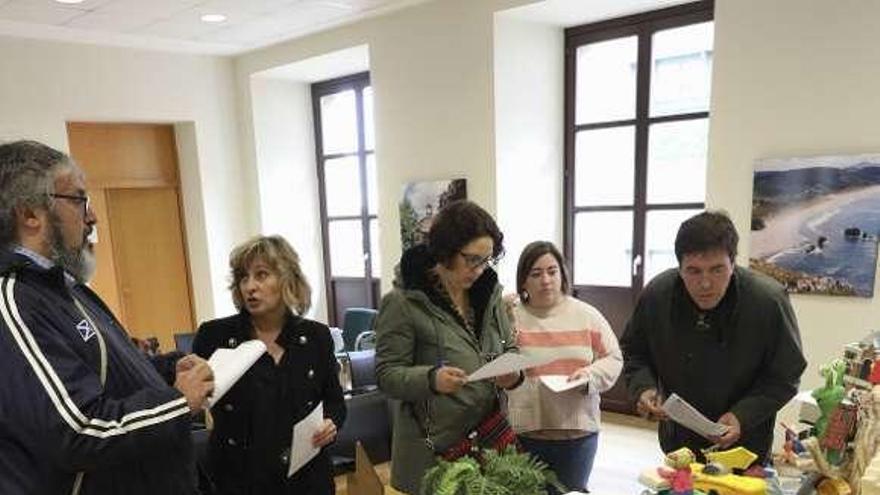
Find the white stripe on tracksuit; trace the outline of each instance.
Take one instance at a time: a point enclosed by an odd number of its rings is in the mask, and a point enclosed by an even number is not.
[[[33,370],[60,416],[77,433],[100,438],[106,438],[124,434],[169,420],[190,412],[184,397],[147,409],[132,412],[125,415],[119,420],[104,420],[96,418],[87,418],[71,399],[64,385],[37,344],[32,333],[20,315],[14,298],[15,274],[2,278],[0,296],[0,312],[5,323],[21,351]]]

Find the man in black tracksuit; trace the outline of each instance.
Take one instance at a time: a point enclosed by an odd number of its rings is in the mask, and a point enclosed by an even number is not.
[[[94,267],[93,249],[88,237],[97,221],[87,199],[83,174],[67,156],[38,142],[22,141],[0,145],[0,362],[4,363],[0,379],[0,493],[7,495],[56,494],[193,494],[195,489],[190,439],[190,413],[202,409],[214,383],[207,362],[192,355],[178,363],[174,388],[166,384],[142,353],[134,347],[123,328],[99,298],[85,285]]]
[[[722,213],[704,212],[683,223],[676,238],[675,249],[680,266],[656,276],[644,290],[620,342],[624,357],[624,374],[630,395],[643,415],[660,419],[659,437],[662,449],[666,452],[686,446],[700,455],[699,449],[718,444],[725,448],[741,444],[758,455],[761,462],[766,462],[770,450],[776,413],[796,392],[805,364],[796,318],[783,287],[767,276],[734,265],[738,236],[730,219]],[[707,438],[667,419],[659,405],[672,393],[679,395],[710,419],[726,425],[728,429],[724,435]]]

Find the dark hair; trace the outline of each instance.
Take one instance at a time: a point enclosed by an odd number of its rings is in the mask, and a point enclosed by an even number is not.
[[[711,211],[707,210],[692,217],[683,222],[678,231],[675,242],[675,255],[680,264],[685,255],[723,249],[728,254],[732,262],[735,261],[739,237],[734,225],[725,211]]]
[[[73,163],[65,153],[35,141],[21,140],[0,145],[0,247],[5,247],[16,241],[17,231],[16,209],[20,207],[48,207],[51,195],[54,191],[54,174],[63,166],[73,166]]]
[[[524,303],[528,299],[523,297],[525,289],[525,283],[532,268],[538,259],[547,254],[551,254],[556,260],[559,266],[562,282],[562,292],[567,295],[570,290],[570,285],[567,267],[563,256],[554,244],[548,241],[534,241],[526,246],[523,250],[518,261],[516,276],[517,285],[517,292]]]
[[[492,256],[496,259],[500,258],[504,253],[503,242],[503,235],[492,216],[474,202],[463,200],[450,203],[442,208],[433,219],[427,238],[427,242],[430,252],[438,262],[448,266],[451,261],[460,251],[464,246],[476,239],[486,236],[490,237],[494,243]]]

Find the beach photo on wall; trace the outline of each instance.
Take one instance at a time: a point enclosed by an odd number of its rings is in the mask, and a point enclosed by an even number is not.
[[[880,154],[864,155],[761,159],[755,163],[751,224],[750,267],[767,274],[781,282],[789,292],[866,297],[872,297],[880,231]]]
[[[449,203],[467,198],[466,185],[466,178],[444,180],[415,182],[405,185],[402,199],[399,205],[401,226],[402,246],[403,250],[424,242],[432,221],[437,212]]]

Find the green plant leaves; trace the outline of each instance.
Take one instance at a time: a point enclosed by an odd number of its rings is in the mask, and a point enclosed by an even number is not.
[[[546,464],[529,454],[519,452],[511,445],[502,452],[491,450],[483,450],[481,457],[481,463],[471,457],[464,457],[453,462],[439,460],[438,465],[430,469],[423,478],[421,495],[547,495],[547,484],[551,485],[563,492],[568,491],[559,482],[555,474]]]

